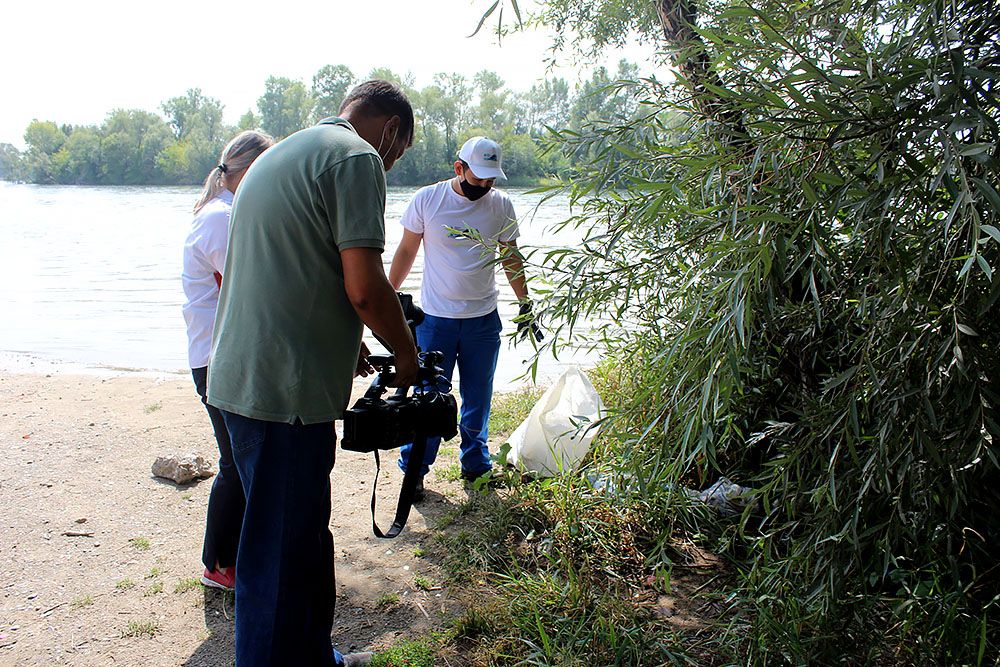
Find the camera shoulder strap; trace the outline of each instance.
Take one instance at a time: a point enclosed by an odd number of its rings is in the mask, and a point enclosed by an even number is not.
[[[376,474],[371,499],[372,529],[376,537],[389,539],[397,537],[405,527],[413,502],[416,485],[420,478],[427,442],[427,437],[418,433],[414,440],[405,472],[396,510],[395,518],[388,532],[383,532],[377,524],[375,516],[377,483],[381,467],[379,453],[377,449],[373,451],[376,464]]]

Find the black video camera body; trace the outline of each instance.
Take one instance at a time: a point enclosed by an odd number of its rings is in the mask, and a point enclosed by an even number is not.
[[[416,437],[441,437],[446,440],[458,434],[456,398],[449,394],[452,385],[443,375],[443,370],[437,366],[443,359],[441,352],[430,351],[418,353],[418,375],[411,395],[406,388],[397,389],[395,393],[383,398],[393,374],[394,356],[370,355],[367,360],[378,372],[374,381],[367,391],[344,416],[344,436],[341,445],[343,449],[359,452],[391,449],[413,442]],[[416,338],[416,327],[424,320],[424,314],[409,294],[397,293],[404,316],[414,338]],[[376,337],[387,348],[391,347],[383,339]]]
[[[417,380],[411,395],[406,388],[397,389],[395,393],[383,398],[389,380],[392,376],[393,356],[370,355],[368,360],[378,371],[374,381],[367,391],[344,416],[344,435],[341,445],[344,450],[363,452],[392,449],[413,442],[418,437],[440,437],[446,440],[457,435],[457,402],[450,392],[450,384],[437,364],[443,359],[440,352],[420,352],[418,356],[419,366]]]

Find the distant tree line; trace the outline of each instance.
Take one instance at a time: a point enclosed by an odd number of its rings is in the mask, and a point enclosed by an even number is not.
[[[602,66],[574,87],[561,77],[546,78],[523,93],[511,90],[497,73],[485,69],[470,79],[458,74],[438,73],[430,85],[416,89],[412,75],[400,76],[387,68],[377,68],[361,80],[345,65],[324,65],[312,78],[311,86],[300,80],[270,76],[254,110],[248,110],[234,127],[223,123],[223,103],[195,88],[162,103],[159,114],[137,109],[113,109],[101,125],[69,125],[33,119],[24,133],[25,151],[10,144],[0,144],[0,179],[46,184],[153,185],[198,185],[215,163],[226,140],[241,129],[260,128],[279,139],[334,114],[349,89],[363,79],[380,78],[400,83],[412,100],[416,115],[416,143],[389,175],[389,184],[416,185],[432,182],[448,175],[461,142],[481,133],[499,141],[504,149],[504,167],[512,184],[533,184],[567,171],[574,157],[540,148],[548,128],[576,129],[595,119],[617,116],[635,102],[618,92],[614,81],[637,78],[637,66],[622,60],[613,74]]]

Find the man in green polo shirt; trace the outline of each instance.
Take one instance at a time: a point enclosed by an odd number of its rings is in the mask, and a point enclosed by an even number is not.
[[[335,667],[367,664],[371,654],[340,655],[330,644],[335,596],[333,539],[330,530],[330,475],[335,455],[334,423],[347,408],[353,376],[369,372],[361,337],[363,323],[386,340],[395,352],[397,367],[395,386],[408,386],[416,378],[416,350],[394,291],[385,276],[381,259],[384,243],[385,173],[412,143],[414,122],[411,105],[397,85],[371,80],[351,90],[337,117],[291,135],[264,153],[247,172],[234,200],[227,258],[218,309],[208,383],[208,402],[222,410],[232,442],[234,458],[247,498],[236,565],[236,663],[238,667],[292,665]]]

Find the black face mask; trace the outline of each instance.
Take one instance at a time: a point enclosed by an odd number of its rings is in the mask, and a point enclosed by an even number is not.
[[[475,201],[481,198],[487,194],[491,188],[491,186],[480,186],[471,184],[463,178],[460,182],[460,187],[463,193],[463,195],[471,201]]]

